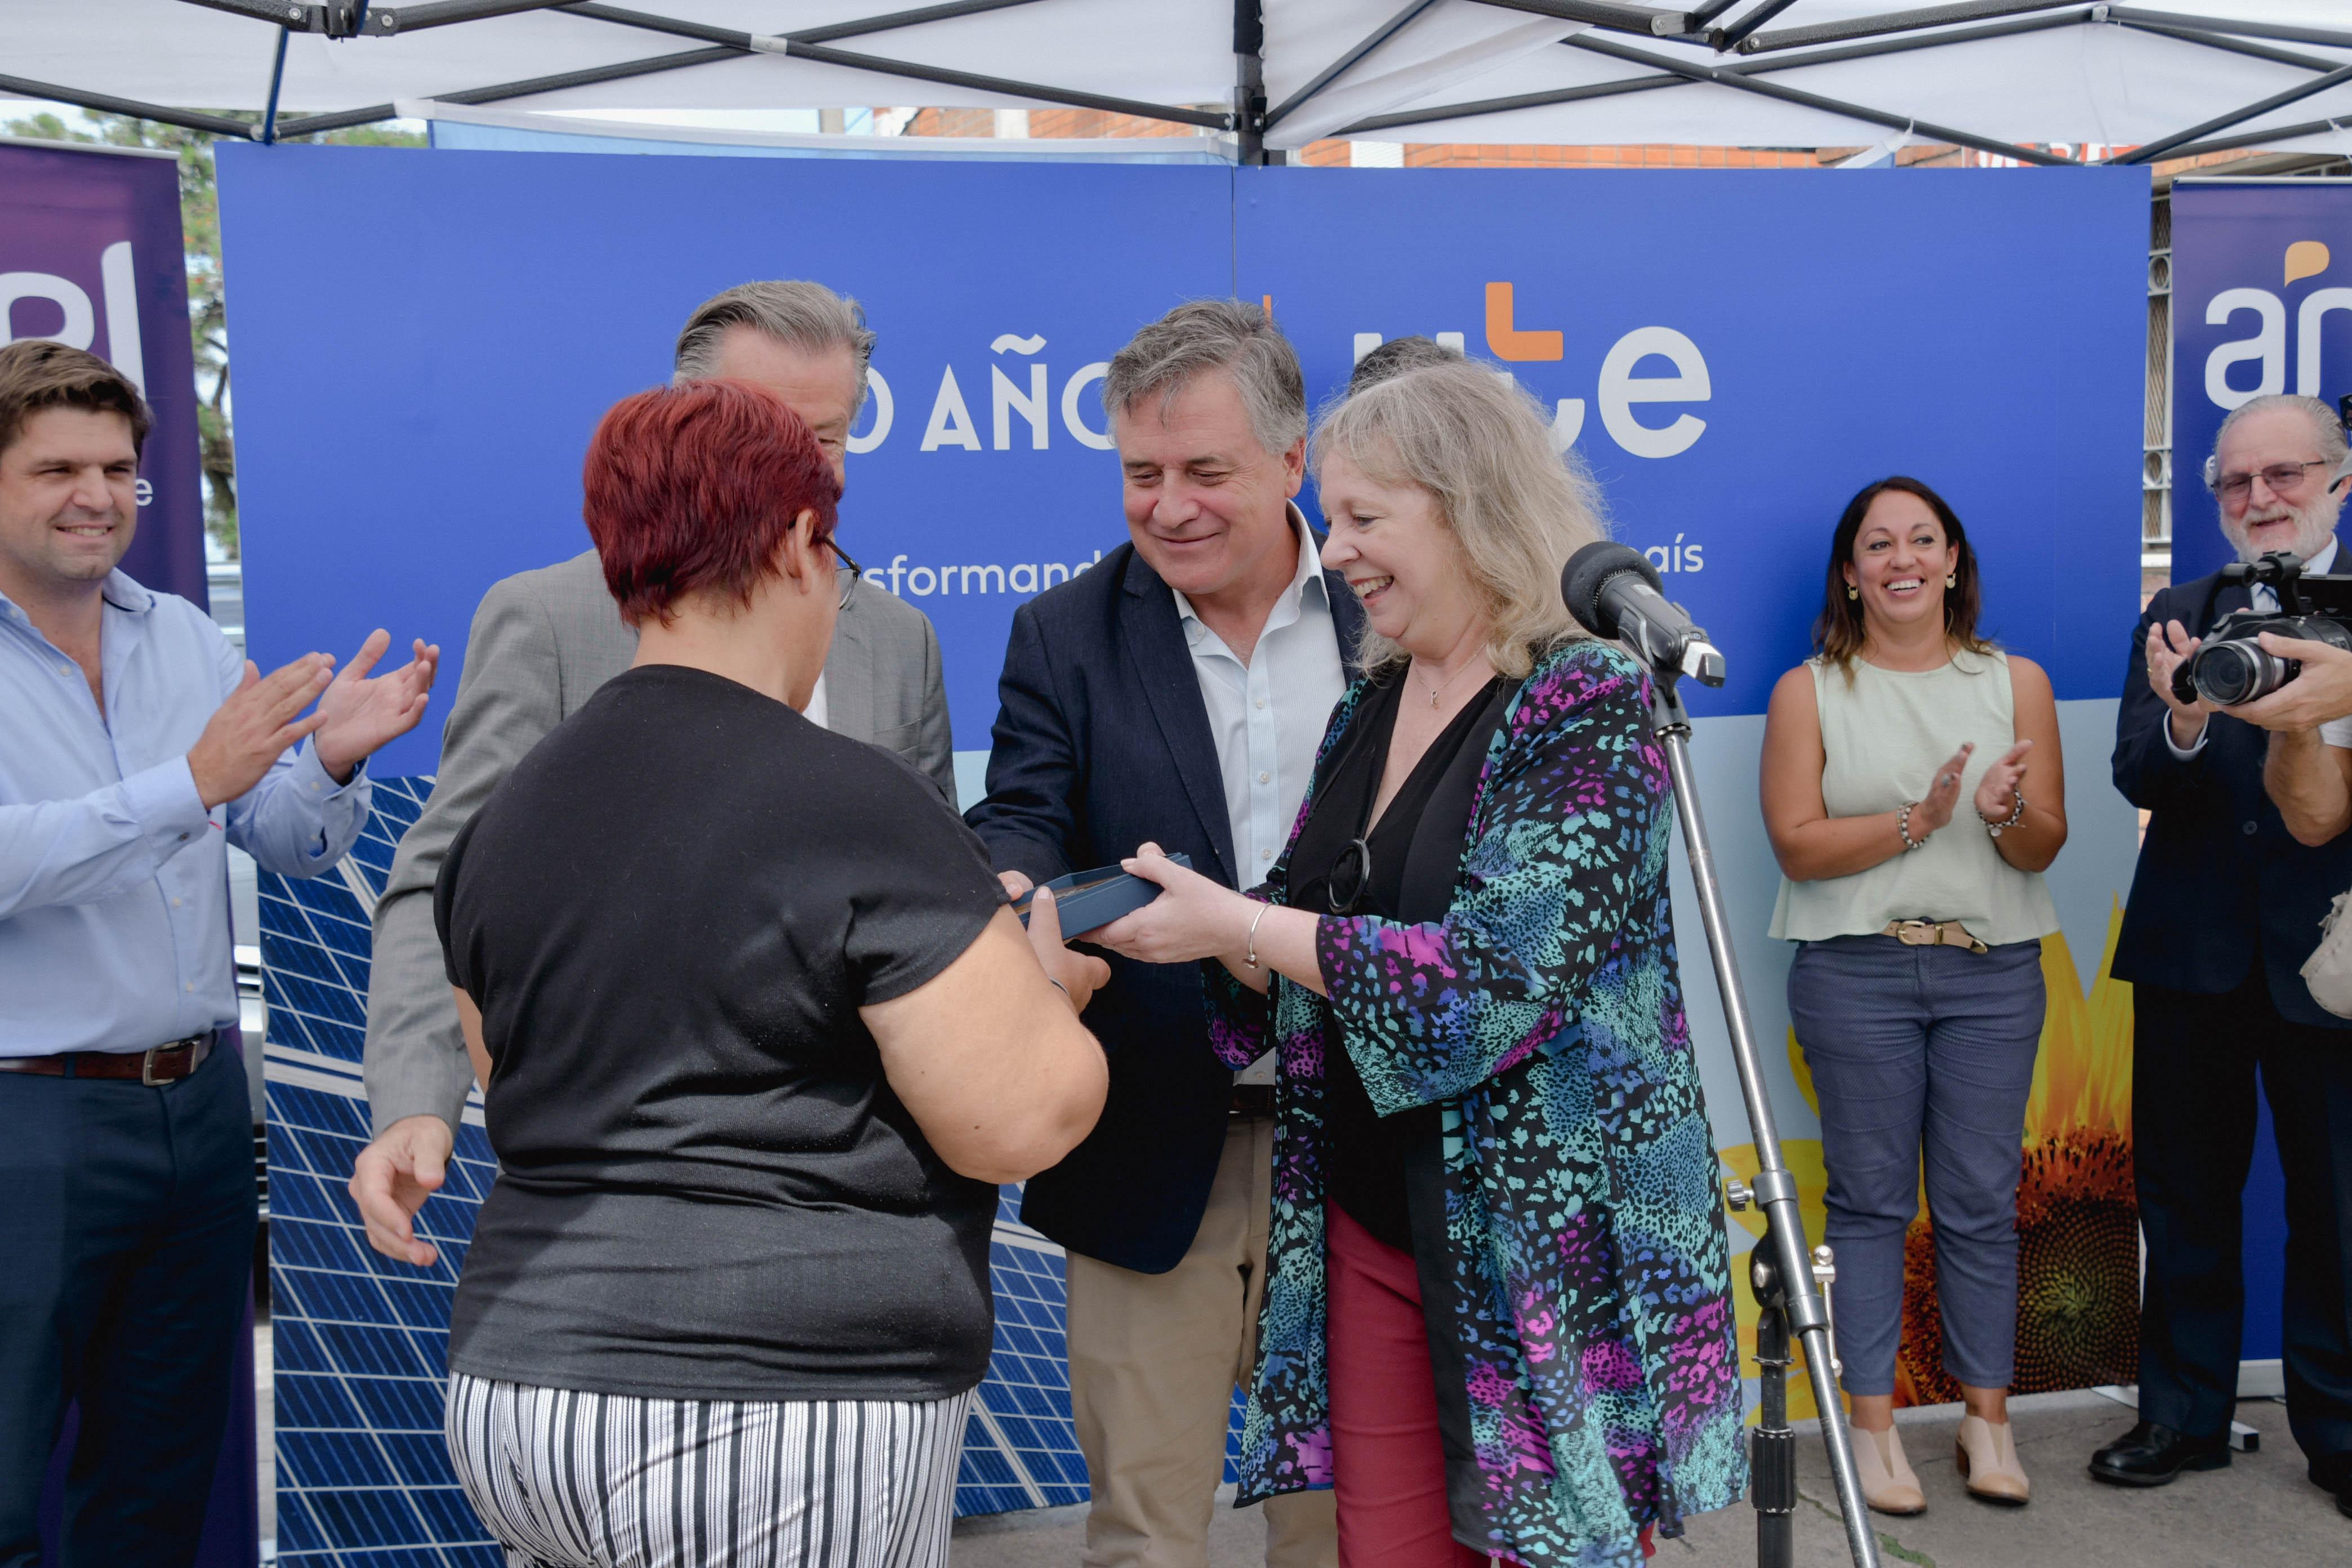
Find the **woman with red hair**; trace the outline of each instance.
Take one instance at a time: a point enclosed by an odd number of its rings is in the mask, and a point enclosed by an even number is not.
[[[1105,965],[1063,950],[1049,900],[1023,932],[973,837],[903,761],[803,718],[857,568],[833,541],[838,483],[800,418],[758,387],[708,380],[636,395],[607,413],[585,461],[585,515],[620,614],[638,630],[637,658],[526,757],[453,842],[436,886],[436,918],[499,1164],[460,1277],[450,1336],[446,1438],[466,1493],[518,1568],[613,1568],[657,1563],[942,1565],[964,1415],[992,1345],[988,1246],[997,1187],[1055,1163],[1094,1123],[1107,1086],[1103,1056],[1077,1016]]]

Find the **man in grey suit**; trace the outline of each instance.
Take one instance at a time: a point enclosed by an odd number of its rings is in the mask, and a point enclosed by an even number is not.
[[[351,1187],[373,1247],[388,1257],[428,1268],[436,1249],[415,1237],[411,1219],[442,1181],[472,1077],[434,924],[432,889],[448,844],[509,772],[535,744],[635,657],[635,632],[621,621],[593,552],[497,582],[475,616],[435,789],[423,814],[403,839],[376,911],[363,1066],[375,1139],[357,1158]],[[733,288],[700,306],[681,332],[675,357],[679,379],[723,377],[763,384],[801,415],[840,475],[851,424],[864,400],[873,335],[856,304],[812,281],[758,281]],[[887,592],[871,585],[850,592],[806,717],[832,730],[894,752],[932,780],[951,807],[955,800],[950,726],[937,637],[926,616]]]

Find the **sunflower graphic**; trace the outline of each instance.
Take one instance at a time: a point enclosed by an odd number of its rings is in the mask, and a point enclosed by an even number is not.
[[[2042,958],[2048,1004],[2025,1122],[2018,1205],[2020,1268],[2015,1393],[2027,1394],[2135,1382],[2138,1317],[2138,1235],[2133,1185],[2131,1107],[2132,989],[2110,972],[2123,910],[2113,904],[2096,977],[2086,995],[2063,932],[2043,939]],[[1904,1321],[1896,1373],[1897,1405],[1957,1402],[1959,1386],[1943,1369],[1932,1231],[1923,1192],[1906,1237]],[[1784,1140],[1783,1152],[1798,1184],[1800,1205],[1809,1238],[1822,1237],[1826,1180],[1819,1140]],[[1742,1362],[1752,1375],[1758,1308],[1745,1287],[1736,1290]],[[1730,1173],[1752,1181],[1758,1168],[1752,1143],[1727,1150],[1720,1155]],[[1810,1072],[1791,1030],[1787,1051],[1798,1088],[1819,1111]],[[1792,1375],[1788,1393],[1793,1418],[1818,1414],[1808,1382]],[[1752,1208],[1733,1217],[1760,1239],[1763,1215]]]

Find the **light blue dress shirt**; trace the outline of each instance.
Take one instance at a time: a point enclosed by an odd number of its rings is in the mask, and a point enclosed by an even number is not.
[[[135,1052],[237,1022],[226,878],[226,845],[234,843],[269,870],[303,878],[331,868],[358,837],[371,798],[363,767],[339,787],[307,746],[280,758],[255,789],[208,816],[184,759],[212,716],[242,680],[243,661],[212,620],[185,599],[150,592],[118,570],[104,584],[100,648],[104,715],[79,666],[41,634],[20,607],[0,595],[0,1058],[84,1051]]]
[[[1181,592],[1174,595],[1215,744],[1232,836],[1237,887],[1247,889],[1265,879],[1299,812],[1331,711],[1348,686],[1316,542],[1296,505],[1287,513],[1299,542],[1295,576],[1271,608],[1247,666],[1204,624]],[[1236,1076],[1242,1083],[1273,1082],[1271,1052]]]

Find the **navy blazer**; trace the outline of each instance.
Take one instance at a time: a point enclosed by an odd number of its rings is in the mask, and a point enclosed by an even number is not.
[[[2112,770],[2117,789],[2150,815],[2113,963],[2113,973],[2129,982],[2201,994],[2227,994],[2245,980],[2259,955],[2277,1011],[2294,1022],[2342,1029],[2352,1024],[2318,1007],[2298,973],[2318,942],[2320,922],[2335,896],[2352,887],[2352,832],[2315,849],[2294,841],[2263,785],[2267,731],[2221,712],[2211,717],[2205,747],[2190,761],[2178,759],[2164,738],[2168,709],[2148,686],[2144,647],[2151,625],[2178,619],[2193,637],[2252,601],[2245,584],[2224,584],[2219,574],[2158,592],[2141,618],[2129,650]]]
[[[1018,869],[1036,881],[1118,861],[1147,840],[1190,856],[1195,870],[1236,886],[1234,854],[1219,763],[1199,680],[1171,589],[1128,542],[1086,572],[1030,600],[1015,611],[1001,681],[986,798],[966,815],[1000,869]],[[1170,1271],[1194,1240],[1224,1142],[1233,1072],[1209,1050],[1199,965],[1148,965],[1107,953],[1111,978],[1093,997],[1084,1017],[1109,1056],[1109,1095],[1096,1130],[1061,1163],[1026,1183],[1023,1221],[1068,1249],[1143,1273]],[[1349,663],[1364,613],[1341,576],[1324,573],[1343,660]]]

